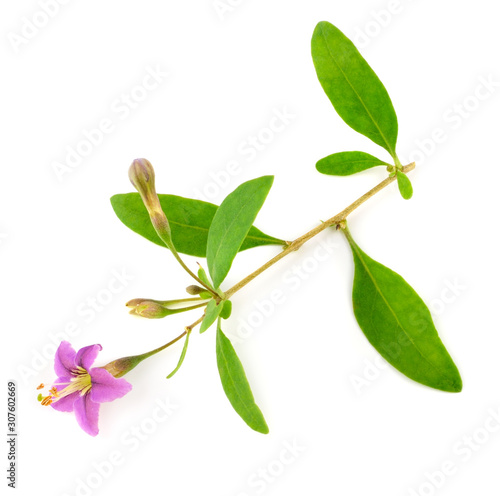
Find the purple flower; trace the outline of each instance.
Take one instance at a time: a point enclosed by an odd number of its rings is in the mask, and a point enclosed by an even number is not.
[[[56,410],[66,412],[74,412],[78,423],[85,432],[93,436],[98,435],[98,420],[100,403],[112,401],[122,397],[132,389],[132,385],[124,379],[114,377],[110,372],[103,368],[98,367],[90,368],[102,347],[97,344],[85,347],[76,352],[68,341],[62,341],[56,353],[54,367],[56,374],[58,378],[53,384],[49,395],[41,399],[42,405],[50,405]]]

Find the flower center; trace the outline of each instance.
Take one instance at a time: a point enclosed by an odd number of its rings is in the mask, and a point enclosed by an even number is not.
[[[47,406],[73,393],[78,392],[82,396],[89,392],[92,386],[90,374],[86,370],[81,367],[78,367],[72,371],[72,376],[69,383],[54,383],[49,391],[50,394],[44,397],[40,394],[38,398],[42,405]],[[41,384],[37,389],[41,389],[45,386]]]

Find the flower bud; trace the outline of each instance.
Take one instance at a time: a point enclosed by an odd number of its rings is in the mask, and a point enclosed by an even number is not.
[[[196,285],[191,285],[186,288],[186,292],[191,295],[198,295],[202,293],[206,292],[206,289]]]
[[[197,285],[191,285],[186,288],[186,292],[191,295],[196,295],[203,299],[208,299],[212,298],[212,297],[211,293],[204,288],[201,287]]]
[[[147,301],[157,301],[144,298],[136,298],[131,300],[126,303],[126,306],[132,308],[136,307],[143,303]]]
[[[128,307],[132,307],[130,314],[139,316],[144,318],[153,319],[163,318],[173,313],[171,310],[163,306],[159,303],[155,301],[149,300],[143,300],[137,299],[129,301],[127,304]]]
[[[202,293],[201,298],[169,300],[164,301],[140,298],[133,299],[126,303],[126,306],[131,309],[129,314],[139,316],[144,318],[153,319],[163,318],[167,316],[188,311],[205,306],[208,303],[203,299],[208,297]],[[209,298],[210,293],[207,293]]]
[[[172,303],[176,301],[177,300],[172,300],[162,301],[149,298],[136,298],[131,300],[126,303],[126,306],[130,308],[135,308],[140,306],[144,304],[152,303],[157,304],[161,306],[167,306]]]
[[[171,250],[172,248],[171,233],[168,220],[162,209],[155,187],[155,174],[152,164],[146,159],[141,158],[133,161],[129,169],[129,177],[132,184],[137,189],[150,216],[153,225],[158,235]]]
[[[155,174],[151,163],[147,159],[140,159],[135,159],[132,163],[129,169],[129,178],[131,182],[140,194],[144,204],[150,214],[154,211],[158,210],[162,211],[155,188]]]

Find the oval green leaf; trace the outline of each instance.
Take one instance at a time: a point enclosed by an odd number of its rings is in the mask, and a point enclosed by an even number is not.
[[[345,176],[353,174],[378,166],[387,166],[389,164],[367,153],[355,151],[349,151],[332,154],[318,161],[316,165],[317,170],[321,173],[329,175]]]
[[[458,370],[439,337],[428,308],[409,284],[399,275],[390,269],[372,259],[359,248],[346,228],[345,233],[352,250],[355,266],[353,290],[353,303],[354,313],[360,327],[370,342],[389,363],[411,379],[427,386],[444,391],[459,392],[462,388],[462,381]]]
[[[398,186],[400,193],[403,198],[407,200],[411,198],[413,194],[413,190],[411,182],[407,175],[401,172],[397,172],[397,178]]]
[[[222,312],[221,310],[220,317],[225,320],[226,320],[231,316],[232,310],[232,303],[230,300],[226,300],[223,305]]]
[[[214,323],[221,312],[223,308],[223,303],[217,304],[213,298],[208,304],[206,308],[204,317],[199,330],[200,334],[206,331]]]
[[[350,127],[384,148],[395,158],[395,152],[398,130],[398,124],[396,114],[390,98],[383,84],[350,40],[337,28],[328,22],[322,21],[316,26],[311,43],[313,60],[319,81],[338,114]]]
[[[170,225],[174,244],[178,252],[199,257],[205,257],[209,229],[218,207],[214,204],[173,195],[165,195],[159,194],[159,199]],[[112,206],[119,219],[130,229],[156,244],[165,247],[152,225],[147,211],[138,193],[114,195],[111,199]],[[240,247],[240,251],[263,245],[286,245],[285,241],[266,235],[255,227],[251,227],[245,239]]]
[[[230,341],[223,333],[218,325],[216,343],[216,348],[217,364],[223,388],[226,395],[234,409],[247,424],[251,428],[260,433],[267,434],[269,429],[262,413],[255,401],[243,367]]]
[[[246,182],[242,184],[226,197],[218,209],[214,217],[208,234],[207,249],[207,265],[215,288],[219,288],[229,271],[233,261],[248,233],[271,188],[273,181],[273,176],[264,176]]]

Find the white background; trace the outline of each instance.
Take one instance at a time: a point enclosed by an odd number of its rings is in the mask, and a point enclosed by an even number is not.
[[[18,495],[158,494],[227,496],[325,494],[389,496],[499,494],[500,431],[496,431],[500,406],[497,203],[500,91],[498,11],[492,1],[256,1],[222,1],[229,9],[218,13],[211,0],[183,2],[113,0],[52,2],[51,18],[40,14],[42,1],[3,1],[1,9],[1,77],[2,150],[0,192],[0,256],[3,392],[8,379],[18,382]],[[199,315],[182,314],[159,322],[132,318],[123,305],[131,297],[179,298],[190,281],[165,250],[132,233],[117,220],[108,201],[113,194],[133,191],[126,174],[132,158],[146,157],[156,166],[158,192],[205,198],[218,203],[243,180],[274,173],[275,184],[255,224],[269,234],[291,240],[337,212],[385,177],[383,168],[348,178],[323,177],[314,170],[315,161],[333,152],[358,149],[387,158],[384,151],[346,126],[334,111],[316,79],[308,45],[316,22],[330,20],[355,41],[388,90],[399,118],[399,153],[406,161],[418,159],[413,174],[414,198],[406,203],[391,186],[353,214],[349,221],[356,240],[370,255],[403,275],[431,307],[439,333],[463,374],[464,391],[451,395],[417,385],[381,362],[355,323],[350,303],[353,268],[349,249],[339,233],[326,232],[252,283],[234,298],[235,312],[225,326],[244,364],[257,401],[271,429],[267,437],[251,431],[232,410],[220,386],[215,362],[214,331],[193,335],[185,364],[173,380],[164,379],[177,363],[180,344],[142,364],[126,377],[134,385],[130,395],[101,407],[100,434],[93,439],[78,428],[74,416],[39,406],[36,385],[54,380],[51,361],[54,345],[74,323],[72,345],[102,344],[98,366],[118,357],[144,352],[172,339]],[[79,164],[58,177],[54,168],[105,118],[113,127]],[[268,126],[274,112],[283,110],[295,116],[253,156],[241,152],[245,141]],[[226,283],[229,287],[278,252],[278,247],[264,247],[240,255]],[[167,74],[153,89],[138,89],[150,69]],[[218,187],[229,160],[239,163],[239,171]],[[107,289],[117,272],[128,278],[111,297]],[[268,308],[271,291],[281,291],[281,304]],[[120,100],[132,94],[141,99],[126,110]],[[97,310],[89,310],[89,298],[108,298]],[[488,92],[481,81],[495,82]],[[474,448],[465,447],[470,435]],[[185,257],[192,268],[197,260]]]

